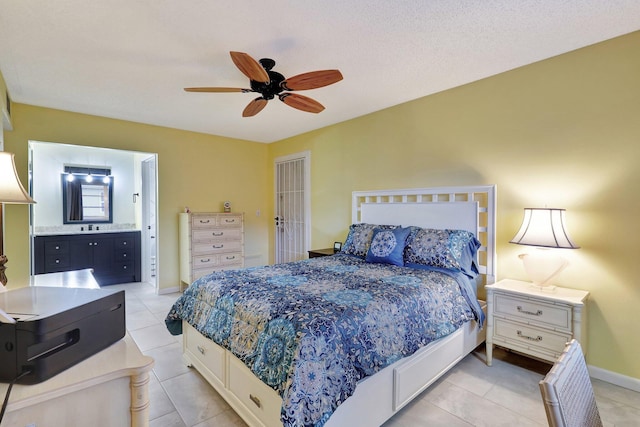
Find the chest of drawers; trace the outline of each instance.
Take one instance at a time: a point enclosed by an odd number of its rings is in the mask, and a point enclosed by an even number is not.
[[[541,291],[527,282],[506,279],[486,287],[488,311],[487,326],[487,364],[491,365],[493,344],[514,350],[527,355],[554,363],[564,349],[566,343],[574,338],[581,342],[582,347],[586,352],[587,304],[589,292],[580,290],[557,287],[552,291]]]
[[[202,276],[216,271],[244,267],[244,217],[242,213],[180,213],[179,218],[180,248],[180,272],[181,288],[190,284]]]

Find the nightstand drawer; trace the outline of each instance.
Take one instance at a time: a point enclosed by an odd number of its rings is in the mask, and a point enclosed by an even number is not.
[[[496,318],[495,321],[493,338],[495,343],[500,344],[501,341],[507,344],[513,344],[527,348],[535,348],[549,351],[558,355],[562,352],[567,342],[571,340],[573,334],[553,331],[533,326]]]
[[[499,293],[495,295],[495,308],[494,312],[496,316],[507,316],[514,320],[521,319],[527,323],[556,329],[560,328],[570,332],[572,323],[572,312],[571,307],[564,305],[559,305],[550,303],[546,303],[538,300],[526,298],[516,298],[503,295]]]

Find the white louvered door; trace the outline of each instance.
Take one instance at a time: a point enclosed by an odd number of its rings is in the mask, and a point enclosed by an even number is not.
[[[310,153],[304,152],[293,155],[275,159],[275,168],[275,263],[281,263],[294,261],[306,258],[310,239],[310,177],[309,173]]]

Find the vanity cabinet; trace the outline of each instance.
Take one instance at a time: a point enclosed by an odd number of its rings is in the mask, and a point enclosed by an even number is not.
[[[140,231],[126,232],[79,234],[36,236],[34,240],[34,274],[51,273],[91,268],[97,282],[101,285],[110,285],[120,283],[137,282],[141,281],[141,235]]]

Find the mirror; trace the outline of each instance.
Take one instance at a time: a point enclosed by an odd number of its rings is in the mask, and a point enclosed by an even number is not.
[[[63,224],[70,224],[99,223],[113,223],[112,212],[113,177],[106,175],[97,176],[90,174],[68,173],[62,173],[62,180],[63,206]]]

